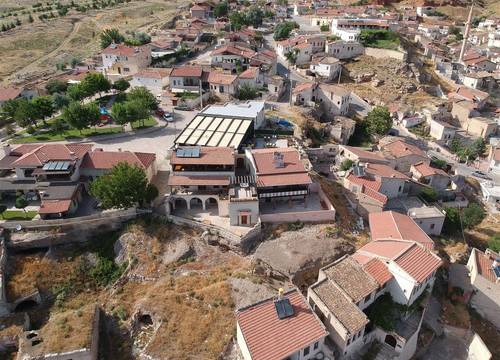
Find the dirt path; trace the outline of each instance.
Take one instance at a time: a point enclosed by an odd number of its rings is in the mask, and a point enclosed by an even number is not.
[[[50,58],[55,55],[67,45],[68,45],[73,38],[79,30],[81,25],[80,19],[72,18],[77,21],[71,24],[73,25],[72,29],[69,35],[61,42],[57,48],[37,59],[33,62],[29,64],[21,69],[10,75],[10,78],[20,77],[24,74],[30,71],[35,71],[37,67],[44,61],[48,60]]]

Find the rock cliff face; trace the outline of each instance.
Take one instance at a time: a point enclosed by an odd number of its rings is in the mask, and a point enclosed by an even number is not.
[[[308,286],[316,280],[319,268],[337,259],[346,254],[354,251],[353,244],[344,239],[331,236],[327,228],[332,226],[324,225],[311,225],[297,231],[287,231],[283,233],[276,239],[264,242],[257,248],[254,257],[254,262],[258,272],[263,272],[270,276],[283,279],[287,278],[299,287]]]

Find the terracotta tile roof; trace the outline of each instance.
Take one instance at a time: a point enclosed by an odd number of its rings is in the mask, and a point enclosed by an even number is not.
[[[306,49],[310,47],[310,44],[303,42],[305,43],[300,43],[294,46],[294,48],[299,49]]]
[[[411,247],[413,244],[413,242],[409,242],[394,240],[380,240],[370,242],[359,249],[358,253],[365,256],[377,257],[390,260],[396,257],[404,251]]]
[[[406,143],[400,140],[398,140],[384,146],[384,150],[386,150],[391,156],[395,158],[399,158],[411,155],[418,155],[423,157],[427,157],[424,151],[414,145]]]
[[[93,145],[89,144],[46,144],[42,145],[39,145],[35,148],[21,156],[11,164],[15,167],[26,166],[40,166],[48,161],[65,160],[69,161],[82,158],[85,154],[91,150]],[[24,150],[16,148],[15,152]]]
[[[212,186],[216,185],[221,186],[228,186],[230,181],[228,176],[205,176],[183,175],[171,175],[168,180],[168,185],[173,186],[180,186],[184,185],[186,186],[191,185],[195,186],[206,185]]]
[[[257,174],[260,175],[294,173],[301,173],[306,172],[305,168],[300,158],[299,152],[293,148],[270,148],[266,149],[258,149],[252,150],[252,153],[256,167]],[[284,167],[276,167],[273,161],[275,153],[280,153],[283,155]]]
[[[283,319],[278,318],[275,307],[273,298],[257,303],[248,307],[237,310],[236,315],[237,321],[251,356],[252,360],[281,360],[328,335],[328,333],[323,325],[310,308],[306,301],[297,289],[285,292],[284,296],[288,298],[294,310],[294,315]]]
[[[139,153],[127,151],[115,151],[117,152],[96,150],[88,153],[84,158],[81,167],[87,169],[97,169],[108,170],[120,162],[125,162],[131,165],[136,165],[142,168],[146,169],[156,160],[156,155],[152,153]]]
[[[41,203],[39,210],[39,214],[54,214],[63,213],[69,210],[69,209],[71,205],[71,200],[42,200]]]
[[[310,177],[307,173],[294,173],[292,174],[285,174],[263,175],[259,175],[257,179],[257,186],[260,187],[278,186],[295,185],[305,185],[313,183]]]
[[[312,286],[310,290],[315,293],[333,315],[350,334],[355,334],[366,325],[369,321],[366,315],[330,280],[324,278],[324,280]]]
[[[361,148],[344,145],[340,146],[340,148],[348,151],[352,153],[358,157],[360,161],[369,162],[383,162],[388,163],[389,161],[383,157],[380,153],[373,152],[371,151],[367,151]]]
[[[475,89],[470,88],[465,86],[460,86],[456,91],[455,93],[461,97],[470,101],[481,101],[486,99],[489,98],[489,94],[485,92]]]
[[[472,254],[475,254],[475,259],[478,271],[478,273],[491,282],[496,283],[497,279],[492,267],[493,262],[496,256],[487,254],[481,251],[474,247]]]
[[[258,75],[258,68],[256,67],[249,67],[248,69],[243,72],[239,75],[239,78],[244,79],[255,79]]]
[[[228,54],[240,56],[242,57],[249,58],[253,57],[256,53],[256,52],[249,48],[243,47],[244,46],[232,45],[226,45],[215,50],[211,53],[212,57],[214,55]]]
[[[203,71],[201,66],[190,66],[187,65],[179,67],[173,69],[170,75],[173,77],[201,77],[203,72]]]
[[[148,68],[143,70],[142,70],[135,74],[134,77],[140,77],[151,78],[160,79],[168,77],[172,71],[172,69],[170,68]]]
[[[383,211],[385,212],[371,213],[369,215],[369,223],[372,241],[383,240],[395,240],[414,241],[421,244],[428,249],[433,249],[434,243],[432,239],[408,216],[392,211]]]
[[[22,91],[22,89],[17,88],[13,87],[10,87],[6,88],[0,88],[0,101],[5,102],[3,101],[11,100],[15,99],[21,95]]]
[[[365,168],[365,172],[376,176],[395,178],[409,180],[409,177],[402,173],[386,165],[382,164],[380,164],[368,163],[366,167]]]
[[[336,284],[356,303],[370,294],[378,288],[378,285],[375,280],[368,275],[363,269],[360,264],[350,257],[347,256],[322,269],[328,278]]]
[[[464,62],[465,64],[470,66],[471,65],[473,66],[486,61],[491,62],[487,57],[483,56],[480,57],[467,60],[464,60]]]
[[[137,55],[145,50],[150,48],[147,46],[130,46],[123,44],[111,44],[106,48],[102,50],[103,54],[123,56],[127,56],[132,57]]]
[[[379,192],[369,188],[365,186],[363,186],[362,191],[362,193],[379,202],[383,205],[385,205],[388,201],[388,200],[387,196]]]
[[[381,186],[381,182],[377,180],[373,180],[365,177],[360,177],[356,176],[352,173],[350,173],[347,178],[347,180],[358,185],[363,186],[364,186],[377,192],[380,190]]]
[[[446,172],[441,169],[434,168],[422,162],[418,162],[420,163],[414,164],[412,166],[420,175],[424,177],[436,175],[449,176]]]
[[[371,276],[375,279],[379,286],[381,287],[393,278],[393,275],[389,271],[386,264],[378,259],[373,258],[365,264],[363,265],[363,269]]]
[[[234,75],[221,72],[217,71],[211,71],[208,77],[208,82],[212,84],[218,84],[229,85],[234,83],[237,79],[237,75]]]
[[[198,158],[177,157],[176,151],[172,151],[170,162],[172,166],[176,165],[235,165],[234,149],[230,147],[200,147],[200,157]]]
[[[297,94],[306,90],[308,90],[313,89],[316,85],[315,83],[311,82],[304,82],[306,83],[297,84],[293,90],[293,94]]]
[[[394,260],[396,264],[418,282],[421,283],[438,268],[441,266],[442,262],[440,258],[434,254],[415,243],[411,247]]]
[[[350,256],[360,264],[363,265],[369,262],[372,258],[371,256],[364,255],[358,252],[355,253]]]

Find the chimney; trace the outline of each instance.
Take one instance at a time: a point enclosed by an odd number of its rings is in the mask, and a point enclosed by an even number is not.
[[[273,155],[273,163],[276,169],[277,168],[284,168],[284,157],[283,153],[278,152],[274,152]]]
[[[122,152],[122,148],[118,148],[118,152]]]
[[[281,300],[283,298],[284,290],[283,288],[279,288],[278,293],[278,300]]]
[[[71,151],[70,154],[71,159],[74,160],[76,158],[76,154],[75,153]]]
[[[11,151],[11,147],[10,144],[7,144],[3,146],[4,157],[5,156],[6,156],[10,155]]]

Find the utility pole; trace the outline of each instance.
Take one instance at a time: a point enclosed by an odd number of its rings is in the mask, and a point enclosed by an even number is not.
[[[460,53],[459,58],[459,62],[462,63],[466,48],[469,35],[472,18],[473,9],[475,0],[472,0],[470,9],[465,29],[464,36]]]

